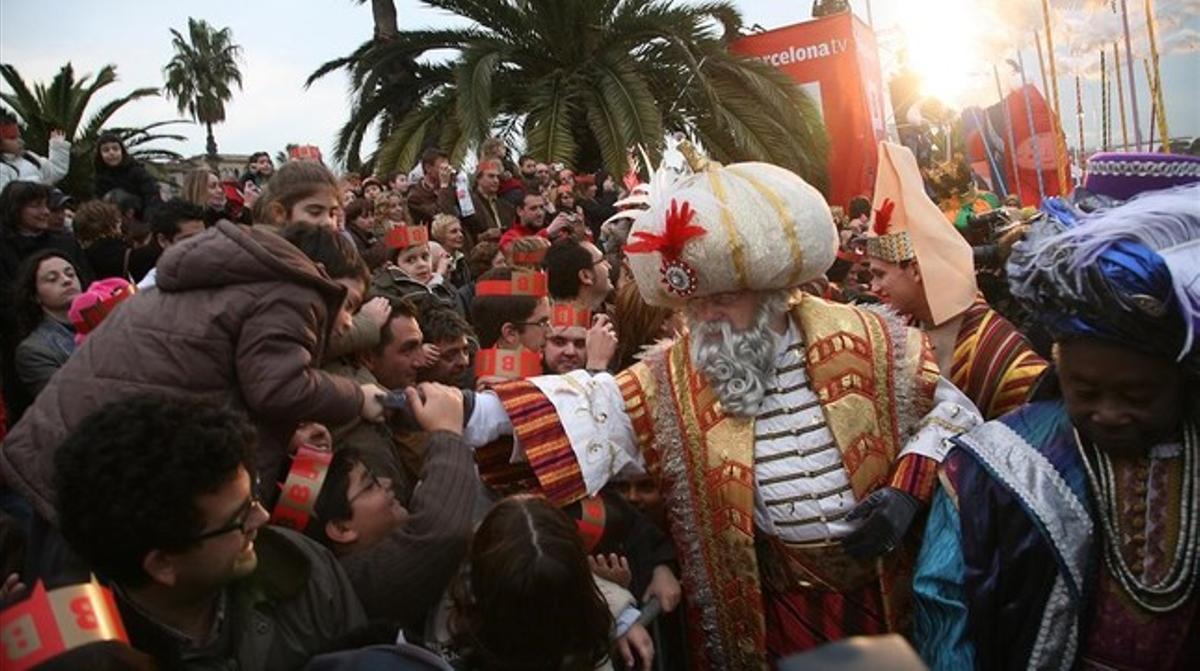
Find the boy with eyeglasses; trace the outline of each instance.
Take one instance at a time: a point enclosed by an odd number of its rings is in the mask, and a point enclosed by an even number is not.
[[[67,543],[101,578],[111,581],[132,646],[155,657],[161,668],[206,668],[233,663],[244,669],[293,669],[341,637],[366,623],[363,609],[341,567],[329,552],[303,535],[269,525],[253,477],[256,434],[245,418],[227,409],[196,401],[142,397],[107,405],[83,421],[56,453],[56,484],[60,526]]]
[[[331,549],[342,564],[369,617],[394,622],[406,628],[419,628],[450,582],[468,547],[478,484],[471,452],[462,442],[463,410],[461,393],[455,388],[425,382],[409,390],[409,406],[426,439],[418,479],[414,485],[391,456],[369,448],[341,447],[334,453],[305,532]]]

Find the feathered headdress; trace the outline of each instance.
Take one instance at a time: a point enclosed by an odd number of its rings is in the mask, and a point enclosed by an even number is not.
[[[1148,193],[1112,209],[1081,216],[1054,203],[1045,220],[1034,225],[1026,241],[1015,246],[1007,268],[1012,293],[1039,315],[1057,339],[1081,335],[1101,338],[1161,356],[1169,356],[1200,373],[1200,348],[1195,335],[1200,328],[1200,183],[1168,190]]]

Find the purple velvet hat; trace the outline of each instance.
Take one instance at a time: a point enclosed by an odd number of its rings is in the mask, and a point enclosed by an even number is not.
[[[1097,153],[1088,158],[1084,188],[1090,192],[1123,201],[1143,192],[1159,190],[1200,181],[1200,157],[1187,155],[1152,153]]]

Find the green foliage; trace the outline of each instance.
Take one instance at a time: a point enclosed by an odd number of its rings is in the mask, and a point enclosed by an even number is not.
[[[451,30],[404,30],[390,39],[369,41],[347,56],[324,64],[309,77],[308,84],[338,69],[349,73],[353,101],[349,119],[336,137],[335,157],[352,169],[370,168],[379,174],[410,169],[425,146],[440,145],[456,161],[491,134],[522,130],[527,152],[541,160],[564,162],[589,171],[603,167],[616,174],[624,173],[628,148],[642,145],[654,162],[660,159],[664,133],[682,131],[698,141],[719,161],[762,160],[788,167],[824,190],[828,141],[816,107],[794,82],[767,64],[732,53],[727,46],[739,33],[742,19],[733,4],[722,1],[683,5],[664,0],[424,0],[426,4],[470,20],[470,28]],[[372,125],[378,124],[378,150],[364,161],[361,148]],[[433,62],[446,49],[452,58]]]
[[[161,132],[165,127],[178,121],[162,121],[138,128],[104,128],[114,114],[128,104],[141,98],[158,95],[158,89],[151,87],[138,88],[105,104],[89,116],[87,112],[92,99],[99,91],[117,81],[116,66],[105,65],[94,78],[88,73],[77,79],[72,63],[66,63],[48,85],[41,83],[28,84],[12,64],[0,64],[0,75],[12,93],[0,93],[0,99],[19,119],[23,127],[22,136],[28,149],[44,156],[48,151],[49,137],[52,130],[62,130],[72,143],[70,171],[57,186],[65,192],[80,198],[92,195],[96,141],[103,129],[115,133],[124,141],[131,155],[142,161],[180,158],[176,152],[150,146],[162,140],[179,141],[186,139],[177,134]]]
[[[175,29],[170,30],[175,54],[164,68],[164,95],[175,99],[180,113],[187,113],[193,120],[207,127],[207,149],[210,155],[215,155],[217,149],[212,130],[213,125],[223,122],[226,118],[225,103],[233,98],[232,84],[242,89],[242,75],[238,64],[242,48],[234,43],[231,31],[228,27],[216,30],[205,21],[189,17],[187,39]]]

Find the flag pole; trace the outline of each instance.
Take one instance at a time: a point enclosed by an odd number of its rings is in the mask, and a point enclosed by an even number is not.
[[[1120,69],[1119,47],[1118,42],[1114,40],[1113,45],[1113,60],[1118,98],[1118,103],[1122,135],[1122,150],[1128,150],[1129,142],[1124,98],[1122,80]]]
[[[1130,103],[1134,132],[1134,151],[1141,151],[1142,141],[1136,89],[1136,81],[1134,76],[1133,55],[1132,51],[1127,6],[1127,0],[1121,0],[1121,9],[1126,56],[1126,60],[1130,97]]]
[[[1166,153],[1170,153],[1170,138],[1165,110],[1165,102],[1162,90],[1161,72],[1155,32],[1155,23],[1152,4],[1152,0],[1144,0],[1144,4],[1147,24],[1151,61],[1153,72],[1153,82],[1152,91],[1157,109],[1157,119],[1161,138]]]

